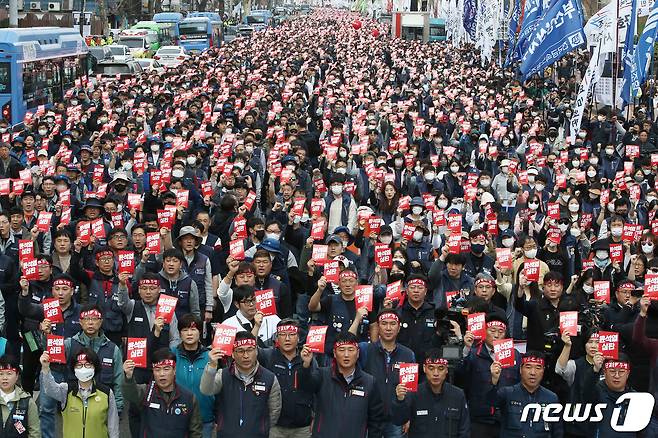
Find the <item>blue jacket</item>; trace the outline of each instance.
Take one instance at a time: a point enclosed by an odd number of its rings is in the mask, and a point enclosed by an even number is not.
[[[500,436],[507,438],[563,438],[563,425],[561,421],[554,423],[547,423],[540,417],[538,422],[530,421],[534,412],[530,411],[528,421],[521,422],[521,418],[524,407],[529,404],[538,404],[542,405],[559,402],[556,394],[541,386],[532,395],[528,391],[519,383],[512,386],[500,387],[496,384],[488,393],[488,399],[494,406],[500,409],[501,419]]]
[[[215,396],[204,395],[200,390],[200,384],[204,369],[209,360],[208,355],[209,351],[206,347],[202,347],[192,354],[186,354],[183,350],[182,344],[176,348],[175,352],[177,360],[176,363],[176,383],[192,392],[198,401],[202,422],[206,423],[214,421],[215,416],[214,412]]]

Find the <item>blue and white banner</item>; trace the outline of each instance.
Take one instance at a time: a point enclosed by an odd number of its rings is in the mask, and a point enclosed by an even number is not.
[[[622,96],[626,102],[631,102],[638,94],[640,87],[646,81],[653,52],[653,48],[656,41],[658,26],[658,0],[656,0],[647,19],[643,32],[639,39],[632,58],[630,65],[631,70],[627,81],[625,81]]]
[[[508,32],[508,49],[504,66],[507,67],[512,63],[520,59],[520,54],[516,49],[517,33],[519,29],[522,9],[521,0],[515,0],[510,21]]]
[[[548,8],[544,9],[545,0],[526,0],[523,15],[523,20],[517,42],[517,51],[522,58],[528,43],[539,23],[543,14]]]
[[[477,0],[464,0],[463,17],[463,27],[474,42],[476,39],[476,30],[477,8]]]
[[[560,59],[565,55],[585,43],[585,35],[583,29],[583,12],[580,0],[557,0],[542,18],[530,39],[526,50],[523,56],[520,70],[524,80],[536,73],[540,72]]]
[[[632,3],[630,22],[626,34],[622,57],[624,68],[623,72],[624,86],[622,90],[621,96],[624,106],[632,101],[633,99],[630,92],[631,76],[637,72],[637,66],[635,65],[634,46],[634,39],[636,31],[636,21],[638,13],[638,0],[633,0]]]

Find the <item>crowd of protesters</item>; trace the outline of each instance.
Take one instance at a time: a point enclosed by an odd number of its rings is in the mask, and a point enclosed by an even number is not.
[[[613,404],[627,391],[658,393],[658,330],[651,298],[658,298],[658,192],[656,188],[658,126],[644,102],[623,115],[608,109],[588,110],[578,133],[569,132],[575,92],[587,62],[582,53],[565,57],[546,78],[519,84],[514,71],[492,64],[482,68],[473,49],[389,38],[386,26],[343,11],[321,10],[183,61],[180,66],[126,80],[91,78],[66,94],[65,100],[28,116],[20,129],[0,119],[0,327],[8,342],[0,364],[1,436],[119,437],[123,418],[133,437],[475,437],[658,437],[658,411],[643,432],[617,432],[612,425],[636,414]],[[607,403],[600,418],[591,421],[549,422],[542,416],[521,418],[526,404]],[[212,345],[216,327],[236,329],[231,353]],[[145,340],[146,363],[128,357],[133,339]],[[165,296],[177,298],[174,314],[166,318],[159,304]],[[265,312],[259,291],[270,291],[275,311]],[[310,341],[320,326],[327,326],[324,346]],[[58,339],[63,339],[64,360],[56,360]],[[471,325],[468,315],[482,315],[479,326]],[[419,376],[405,373],[416,362]]]

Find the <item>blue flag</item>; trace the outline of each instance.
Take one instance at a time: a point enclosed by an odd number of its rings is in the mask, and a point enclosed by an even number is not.
[[[555,63],[565,55],[585,43],[585,35],[583,29],[583,12],[580,0],[556,0],[548,11],[544,14],[529,41],[522,59],[520,70],[524,81],[533,74],[543,71],[547,67]]]
[[[465,0],[464,5],[463,26],[467,33],[468,33],[472,40],[475,40],[476,36],[476,24],[477,8],[477,4],[476,0]]]
[[[637,0],[632,0],[630,22],[627,28],[625,42],[622,54],[622,58],[624,67],[623,73],[624,83],[623,88],[621,93],[621,97],[624,103],[624,106],[632,101],[630,90],[631,76],[633,71],[636,70],[634,53],[634,40],[636,24],[636,20],[638,13],[637,4]]]
[[[624,77],[625,80],[621,96],[625,103],[629,103],[637,96],[640,88],[646,81],[650,62],[652,58],[653,50],[657,35],[658,27],[658,0],[656,1],[653,6],[644,28],[643,32],[639,38],[638,43],[630,57],[625,64]],[[626,75],[626,70],[630,71]]]
[[[544,12],[543,3],[544,5],[544,0],[526,0],[523,21],[517,41],[516,51],[519,57],[522,57],[528,44],[529,39],[531,38],[541,19]]]
[[[521,0],[515,0],[511,18],[509,27],[508,32],[508,48],[505,62],[503,66],[508,67],[512,63],[520,59],[519,53],[515,50],[516,44],[516,37],[519,24],[521,17]]]

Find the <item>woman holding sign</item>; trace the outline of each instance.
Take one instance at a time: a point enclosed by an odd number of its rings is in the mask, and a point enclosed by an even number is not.
[[[70,366],[76,378],[71,382],[57,383],[50,372],[50,357],[47,351],[43,353],[40,360],[42,366],[41,379],[41,390],[50,397],[56,400],[61,404],[63,423],[63,437],[105,438],[119,438],[119,418],[113,391],[96,381],[96,377],[100,376],[101,368],[100,360],[94,351],[88,348],[84,348],[79,351],[77,356],[70,361]]]

